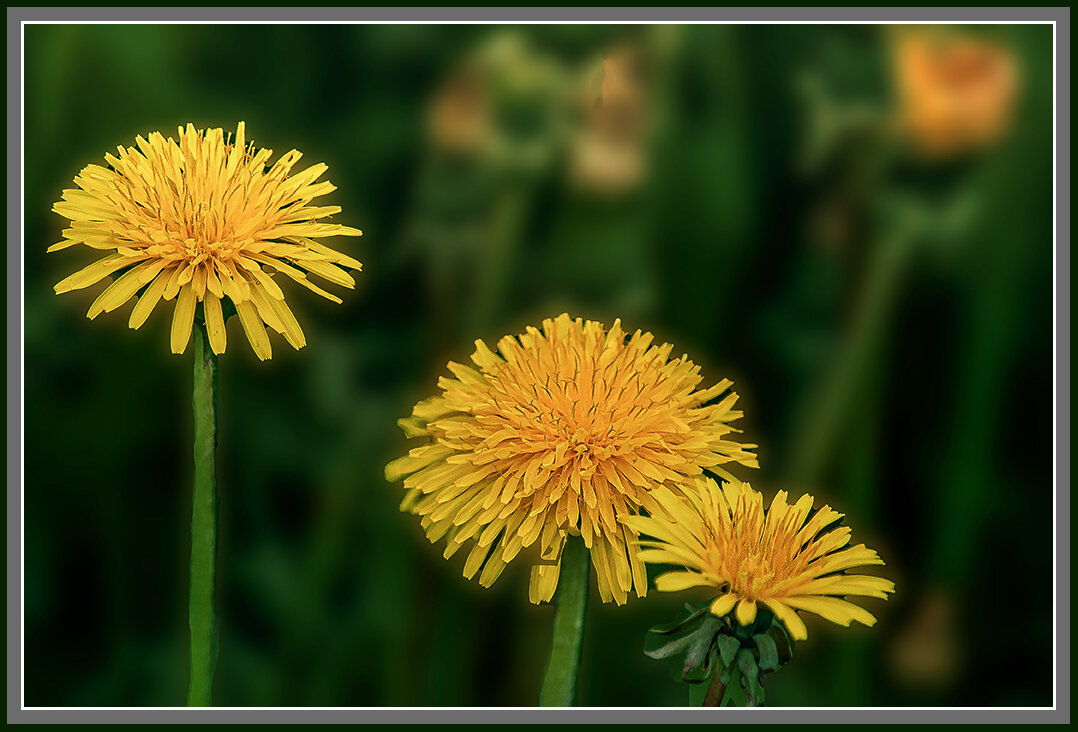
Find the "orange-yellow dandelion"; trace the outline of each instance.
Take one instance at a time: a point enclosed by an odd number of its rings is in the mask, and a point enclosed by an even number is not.
[[[900,104],[903,130],[918,151],[928,157],[947,158],[986,148],[1001,138],[1011,122],[1019,78],[1013,53],[1003,45],[953,32],[932,33],[918,29],[898,31],[892,45],[892,66]]]
[[[685,356],[670,360],[671,345],[653,346],[653,335],[638,331],[627,340],[618,320],[611,327],[562,315],[516,337],[506,336],[498,342],[499,355],[477,340],[473,367],[450,362],[452,376],[439,379],[440,394],[415,406],[412,417],[399,421],[408,436],[424,437],[427,443],[386,466],[386,476],[391,482],[404,478],[405,497],[400,508],[418,515],[430,541],[447,538],[446,558],[471,543],[463,574],[489,587],[518,552],[538,542],[540,559],[533,565],[529,595],[532,603],[551,600],[558,582],[562,550],[568,535],[581,535],[590,552],[602,601],[626,602],[629,591],[646,593],[646,577],[633,532],[625,523],[664,481],[680,482],[731,461],[756,467],[752,446],[729,440],[730,422],[740,417],[728,379],[699,391],[700,369]]]
[[[155,132],[136,139],[137,147],[118,147],[118,156],[105,154],[106,166],[88,164],[73,181],[79,187],[65,190],[52,209],[72,222],[49,252],[79,244],[110,253],[54,286],[57,294],[88,287],[113,274],[114,279],[89,307],[88,318],[116,309],[141,292],[128,320],[131,328],[140,328],[159,301],[176,299],[171,328],[171,351],[182,354],[190,338],[197,304],[201,302],[211,348],[216,355],[225,352],[226,334],[222,302],[230,300],[257,356],[264,360],[272,356],[266,325],[297,349],[305,345],[304,335],[274,275],[278,272],[336,303],[341,300],[308,279],[309,274],[350,289],[356,284],[346,269],[360,270],[361,263],[314,240],[325,236],[360,236],[359,229],[317,221],[340,212],[340,206],[310,206],[311,201],[336,189],[330,182],[316,182],[328,167],[321,163],[289,176],[302,154],[294,149],[269,166],[272,151],[246,144],[244,122],[240,122],[234,139],[227,140],[221,129],[196,130],[192,124],[178,129],[178,141]]]
[[[849,548],[850,528],[832,526],[844,516],[825,506],[810,516],[814,498],[807,494],[789,506],[786,492],[779,491],[765,513],[762,495],[746,484],[731,479],[721,487],[712,479],[697,479],[693,489],[677,493],[664,489],[652,494],[657,505],[648,516],[629,517],[626,522],[633,529],[654,539],[641,541],[640,557],[646,562],[668,564],[680,567],[656,578],[656,588],[661,591],[679,591],[695,587],[713,588],[721,593],[710,603],[711,614],[721,617],[733,612],[739,625],[753,624],[760,604],[770,610],[796,641],[807,638],[807,630],[796,610],[805,610],[846,627],[854,620],[870,626],[875,623],[874,615],[843,597],[860,596],[883,598],[894,591],[894,582],[880,577],[846,573],[859,566],[884,564],[875,552],[862,544]]]

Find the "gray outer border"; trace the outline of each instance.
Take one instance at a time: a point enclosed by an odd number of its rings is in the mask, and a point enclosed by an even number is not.
[[[1070,723],[1070,626],[1057,620],[1070,618],[1070,101],[1070,7],[1003,8],[367,8],[7,8],[8,113],[7,157],[8,161],[7,354],[8,479],[7,590],[7,723],[207,723],[626,723],[669,724],[713,722],[812,723]],[[27,709],[22,706],[21,570],[22,566],[22,220],[22,22],[416,22],[430,22],[962,22],[1056,22],[1056,365],[1057,571],[1055,708],[1019,709],[848,709],[828,708],[800,711],[789,709],[557,709],[511,708],[407,709],[385,708],[343,709]]]
[[[875,8],[815,7],[728,8],[714,7],[528,7],[512,8],[484,7],[395,7],[233,8],[70,8],[9,8],[9,21],[16,10],[16,22],[146,22],[169,23],[178,21],[315,23],[354,22],[448,22],[489,23],[514,22],[631,23],[648,22],[674,23],[685,22],[849,22],[882,23],[895,21],[918,22],[1049,22],[1069,17],[1069,8],[940,7],[936,8],[881,7]]]

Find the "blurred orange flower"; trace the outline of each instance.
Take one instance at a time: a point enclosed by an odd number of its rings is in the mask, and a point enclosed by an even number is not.
[[[919,154],[935,158],[953,157],[983,149],[998,141],[1009,126],[1019,79],[1011,49],[990,41],[949,32],[936,32],[918,29],[898,32],[892,45],[892,60],[900,107],[900,126]]]
[[[491,133],[491,117],[489,85],[481,70],[473,65],[465,65],[455,71],[435,94],[428,114],[428,131],[431,140],[438,149],[451,154],[470,154],[480,150]]]
[[[963,662],[963,653],[959,631],[959,619],[954,597],[950,591],[935,589],[921,598],[905,628],[895,638],[890,649],[889,658],[891,669],[897,679],[907,685],[938,689],[951,685],[959,679]]]
[[[646,153],[645,146],[648,124],[647,108],[649,103],[644,77],[642,52],[634,45],[623,45],[604,54],[599,98],[589,100],[585,123],[574,144],[570,164],[570,180],[578,188],[600,193],[619,194],[634,190],[643,182],[646,172]]]

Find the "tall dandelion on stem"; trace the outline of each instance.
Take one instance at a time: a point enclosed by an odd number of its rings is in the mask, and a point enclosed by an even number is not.
[[[679,483],[730,462],[756,467],[752,449],[729,438],[740,415],[728,379],[699,391],[700,369],[685,356],[670,360],[671,345],[654,346],[652,334],[637,331],[629,338],[617,320],[611,328],[564,314],[516,337],[506,336],[498,342],[498,354],[477,340],[471,366],[450,362],[451,377],[439,379],[440,394],[416,405],[411,417],[398,421],[406,435],[426,441],[386,467],[388,481],[405,480],[401,509],[417,515],[431,543],[446,539],[445,558],[470,544],[463,575],[489,587],[516,556],[531,547],[524,561],[532,565],[529,598],[533,603],[548,602],[558,593],[552,655],[541,697],[542,704],[571,705],[573,699],[590,568],[594,568],[600,600],[624,605],[631,591],[644,596],[648,582],[637,546],[637,535],[624,520],[653,504],[651,493],[665,481]],[[581,547],[573,547],[569,538],[580,537]]]
[[[317,221],[341,211],[339,206],[310,206],[311,201],[336,189],[330,182],[316,182],[328,167],[321,163],[289,175],[302,153],[292,150],[268,166],[273,151],[245,143],[245,124],[240,121],[235,137],[227,140],[222,129],[196,130],[192,124],[179,128],[177,140],[155,132],[105,158],[107,166],[87,165],[74,180],[77,188],[66,189],[52,210],[72,221],[50,252],[81,244],[108,254],[55,285],[58,294],[89,287],[112,275],[112,281],[93,302],[87,314],[91,320],[138,296],[129,318],[129,327],[139,329],[160,301],[175,299],[169,343],[173,353],[183,354],[194,332],[195,471],[191,526],[190,610],[190,706],[210,706],[217,651],[217,621],[214,605],[217,528],[217,503],[214,458],[216,446],[216,357],[227,349],[226,320],[234,310],[257,357],[264,361],[273,355],[267,326],[299,350],[307,341],[274,275],[278,273],[337,303],[342,301],[309,279],[310,274],[349,289],[356,283],[346,270],[360,270],[361,263],[316,241],[334,235],[359,236],[359,229]]]

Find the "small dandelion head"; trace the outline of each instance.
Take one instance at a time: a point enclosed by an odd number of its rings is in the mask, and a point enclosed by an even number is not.
[[[635,546],[635,535],[623,520],[649,504],[649,494],[664,482],[679,483],[730,461],[756,467],[752,446],[730,440],[731,422],[740,417],[728,379],[699,391],[700,369],[684,356],[670,360],[671,345],[654,346],[652,335],[638,331],[628,340],[618,321],[610,328],[563,314],[517,337],[506,336],[498,344],[499,355],[477,340],[473,367],[450,362],[452,377],[439,380],[440,394],[415,406],[412,417],[400,421],[407,435],[427,438],[427,442],[386,467],[387,480],[404,479],[405,497],[400,508],[418,514],[431,542],[447,538],[446,558],[467,543],[473,544],[463,573],[470,578],[483,567],[479,582],[488,587],[523,548],[539,543],[540,560],[533,566],[530,593],[532,602],[549,601],[557,585],[562,548],[568,535],[580,534],[590,551],[602,600],[624,603],[633,588],[641,597],[646,591],[646,576]]]
[[[196,130],[192,124],[178,129],[178,140],[156,133],[136,138],[136,147],[119,147],[117,156],[106,154],[107,166],[90,164],[74,180],[77,188],[65,190],[52,210],[72,221],[62,233],[63,240],[49,248],[50,253],[76,244],[111,253],[55,285],[57,294],[88,287],[115,273],[115,278],[90,307],[88,318],[116,309],[141,292],[128,322],[133,329],[141,326],[159,301],[176,299],[171,332],[171,351],[181,354],[189,341],[197,304],[201,302],[211,348],[220,355],[226,347],[223,303],[230,301],[257,356],[268,359],[272,350],[265,326],[277,331],[296,349],[305,345],[305,337],[273,275],[280,273],[330,300],[341,300],[307,279],[312,274],[349,289],[355,284],[347,269],[360,270],[361,263],[314,240],[328,235],[360,236],[359,229],[317,221],[340,211],[339,206],[310,206],[312,199],[335,190],[330,182],[316,182],[328,167],[319,163],[291,176],[290,171],[302,155],[294,149],[269,166],[272,151],[246,144],[244,122],[240,122],[234,139],[226,139],[222,129]]]
[[[785,491],[779,491],[765,513],[762,495],[747,484],[730,479],[720,487],[713,479],[695,479],[692,488],[677,493],[664,489],[654,492],[655,506],[647,516],[629,517],[626,522],[639,533],[653,538],[641,541],[643,561],[683,567],[657,577],[655,586],[661,591],[679,591],[695,587],[713,588],[721,593],[710,605],[711,614],[722,617],[733,611],[738,624],[749,625],[755,621],[758,604],[767,607],[795,639],[807,638],[807,629],[795,610],[805,610],[847,627],[853,619],[870,626],[876,619],[867,611],[842,597],[855,595],[884,598],[895,589],[892,581],[877,576],[849,574],[844,571],[866,565],[883,565],[876,552],[862,545],[846,548],[851,536],[850,528],[833,526],[844,516],[825,506],[812,514],[813,497],[807,494],[790,506]]]
[[[959,156],[989,147],[1002,137],[1010,123],[1019,80],[1014,54],[1003,45],[950,31],[934,32],[913,28],[898,32],[892,45],[892,61],[901,111],[900,125],[915,149],[922,157],[943,159]]]

